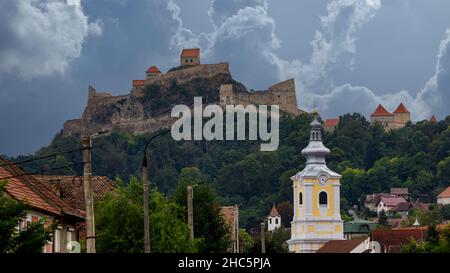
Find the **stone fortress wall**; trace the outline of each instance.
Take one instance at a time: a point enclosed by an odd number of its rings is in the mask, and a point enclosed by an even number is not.
[[[263,91],[241,91],[237,90],[230,84],[224,84],[220,86],[220,104],[223,108],[226,105],[235,105],[239,104],[245,106],[250,104],[261,105],[279,105],[280,109],[285,112],[296,115],[300,114],[301,112],[297,107],[297,101],[295,89],[295,83],[294,79],[290,79],[276,84]]]

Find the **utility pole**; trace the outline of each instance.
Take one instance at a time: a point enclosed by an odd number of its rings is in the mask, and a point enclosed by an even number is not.
[[[143,163],[143,183],[144,205],[144,253],[150,253],[150,240],[149,221],[149,198],[148,194],[149,190],[148,179],[148,165],[147,156],[148,155],[144,154]]]
[[[265,234],[264,236],[265,228],[265,224],[263,221],[261,224],[261,253],[263,253],[264,254],[266,250],[265,247]]]
[[[86,239],[86,243],[87,253],[96,253],[95,238],[95,228],[94,205],[93,198],[92,175],[91,148],[91,136],[85,135],[82,139],[83,163],[83,169],[84,173],[83,180],[83,185],[85,201],[86,217],[86,232],[87,234]]]
[[[193,240],[194,238],[194,229],[193,210],[193,186],[187,186],[187,201],[188,219],[188,224],[190,232],[190,239]]]
[[[235,248],[235,253],[239,253],[240,251],[239,233],[239,206],[237,205],[235,205],[235,228],[234,226],[235,232],[235,239],[236,243]]]

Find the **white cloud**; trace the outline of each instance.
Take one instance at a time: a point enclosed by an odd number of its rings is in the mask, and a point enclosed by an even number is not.
[[[276,80],[284,80],[292,77],[296,78],[299,106],[307,110],[316,105],[325,116],[334,116],[349,112],[359,112],[368,116],[379,102],[393,110],[402,100],[410,110],[415,120],[427,118],[432,114],[445,115],[449,113],[444,103],[450,101],[450,52],[450,29],[441,44],[437,59],[436,71],[423,90],[414,95],[407,90],[380,93],[363,86],[353,86],[351,83],[336,87],[332,83],[330,72],[337,63],[346,60],[351,67],[354,62],[353,56],[356,52],[357,36],[362,27],[373,19],[382,6],[381,0],[336,0],[328,2],[326,15],[320,17],[321,27],[316,32],[311,44],[313,51],[308,63],[297,59],[284,60],[276,53],[282,44],[275,34],[275,20],[267,14],[269,6],[267,0],[212,0],[208,13],[214,32],[198,34],[196,41],[206,40],[202,47],[204,53],[203,58],[209,61],[229,61],[235,76],[243,78],[245,84],[253,84],[257,81],[267,84]],[[194,33],[188,30],[188,38]],[[177,11],[177,18],[182,24]]]
[[[188,29],[183,26],[183,22],[179,15],[180,11],[180,7],[172,0],[167,1],[167,8],[170,13],[171,11],[172,19],[176,23],[175,30],[170,42],[170,46],[178,50],[188,47],[199,47],[199,42],[197,37],[192,31]]]
[[[69,0],[65,1],[51,0],[1,0],[0,5],[0,34],[2,38],[0,44],[0,73],[17,74],[20,78],[29,79],[41,76],[47,76],[56,73],[64,73],[68,67],[71,60],[80,56],[83,43],[89,35],[102,35],[101,21],[90,22],[83,11],[80,0]]]

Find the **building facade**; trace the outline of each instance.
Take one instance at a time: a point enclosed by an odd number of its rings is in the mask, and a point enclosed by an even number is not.
[[[340,213],[340,183],[341,175],[329,169],[326,164],[326,157],[331,151],[322,144],[321,125],[315,118],[311,125],[310,140],[308,146],[301,151],[307,160],[305,169],[293,176],[294,210],[294,215],[291,224],[291,239],[287,241],[290,252],[301,253],[316,253],[323,245],[332,240],[344,240],[343,223]]]

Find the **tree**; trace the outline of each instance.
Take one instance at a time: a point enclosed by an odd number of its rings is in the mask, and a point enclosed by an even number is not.
[[[194,211],[193,215],[194,221],[194,236],[199,240],[198,249],[200,253],[223,253],[227,251],[231,243],[228,230],[220,211],[220,207],[216,200],[216,196],[213,191],[212,187],[206,183],[205,178],[199,169],[195,167],[182,169],[179,177],[179,181],[177,189],[174,194],[174,200],[178,206],[182,207],[182,215],[183,219],[187,224],[187,211],[186,207],[187,197],[187,185],[194,186],[193,191],[193,203]]]
[[[292,221],[293,217],[293,207],[290,201],[289,200],[285,200],[287,201],[282,202],[277,205],[277,209],[280,214],[281,218],[281,225],[284,227],[289,227],[290,225],[290,221]]]
[[[144,249],[143,234],[144,236],[143,215],[143,206],[142,202],[143,198],[141,181],[133,176],[126,187],[120,180],[117,180],[118,187],[103,200],[96,204],[96,220],[97,246],[98,252],[113,253],[142,253]],[[196,252],[196,246],[197,242],[189,240],[189,234],[187,224],[182,220],[180,216],[182,209],[175,204],[165,199],[160,193],[153,189],[150,194],[150,229],[151,251],[155,253],[184,252]]]
[[[401,247],[401,251],[404,253],[450,253],[450,225],[447,225],[444,229],[438,232],[434,226],[429,226],[427,233],[427,239],[423,242],[419,243],[413,239],[407,244]]]
[[[250,252],[253,247],[254,243],[254,241],[250,234],[247,233],[245,229],[241,228],[239,230],[239,237],[240,245],[242,241],[244,253],[246,253]]]
[[[40,253],[45,245],[51,238],[52,230],[53,226],[45,227],[45,218],[33,223],[28,222],[26,228],[18,231],[16,229],[20,221],[26,220],[26,211],[27,207],[25,203],[18,201],[7,195],[5,191],[6,183],[0,181],[0,253]]]
[[[385,214],[384,210],[381,210],[380,214],[379,215],[378,225],[381,227],[389,227],[389,225],[387,219],[386,212]]]
[[[281,227],[276,229],[272,232],[265,232],[265,245],[266,253],[288,253],[288,247],[287,242],[290,238],[290,234],[289,230],[283,227]],[[256,241],[251,252],[254,253],[261,253],[261,241],[259,236]]]

